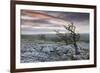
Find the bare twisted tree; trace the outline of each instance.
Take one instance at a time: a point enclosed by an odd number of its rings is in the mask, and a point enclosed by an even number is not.
[[[65,45],[72,44],[73,44],[75,48],[75,51],[76,55],[79,54],[78,49],[77,43],[75,42],[79,41],[80,37],[80,34],[76,33],[75,31],[76,27],[72,24],[74,23],[71,24],[67,26],[63,25],[64,28],[70,32],[68,33],[69,32],[64,33],[60,33],[60,31],[59,30],[55,30],[55,31],[60,38],[61,39],[67,44]]]

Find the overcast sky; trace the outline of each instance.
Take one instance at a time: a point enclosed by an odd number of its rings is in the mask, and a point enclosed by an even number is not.
[[[44,33],[55,33],[54,29],[55,30],[61,30],[59,31],[64,32],[66,31],[64,27],[61,25],[65,24],[67,27],[67,24],[73,23],[76,27],[76,32],[81,33],[89,33],[89,13],[83,13],[67,12],[60,12],[56,11],[58,12],[54,11],[56,12],[52,11],[39,11],[29,10],[31,11],[27,10],[21,10],[21,28],[22,34],[30,34],[39,33],[37,34]]]

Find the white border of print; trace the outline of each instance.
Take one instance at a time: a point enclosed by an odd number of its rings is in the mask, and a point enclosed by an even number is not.
[[[15,21],[16,25],[16,68],[18,69],[29,68],[33,68],[48,67],[53,67],[57,66],[55,67],[60,66],[68,66],[81,65],[94,64],[94,44],[93,39],[94,41],[94,36],[92,36],[91,35],[95,34],[94,33],[94,28],[93,30],[94,26],[94,19],[93,15],[94,17],[94,13],[93,9],[78,8],[63,7],[57,7],[47,6],[43,6],[29,5],[22,5],[18,4],[17,6],[16,4],[16,23]],[[21,9],[36,10],[41,10],[56,11],[71,12],[77,12],[86,13],[90,13],[90,18],[89,16],[90,20],[89,22],[90,24],[90,34],[91,38],[90,36],[90,49],[91,47],[90,52],[90,59],[88,60],[84,60],[78,61],[80,60],[76,61],[66,61],[52,62],[45,62],[41,63],[43,62],[35,63],[20,63],[20,33],[21,35],[20,30],[20,24],[21,26],[20,21],[20,11]]]

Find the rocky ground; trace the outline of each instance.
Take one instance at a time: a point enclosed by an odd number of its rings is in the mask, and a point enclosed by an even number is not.
[[[39,62],[43,62],[56,61],[75,60],[84,60],[89,59],[89,44],[87,43],[82,42],[78,43],[77,42],[79,54],[77,55],[75,55],[75,49],[73,45],[72,44],[68,45],[55,43],[56,44],[52,43],[47,43],[43,41],[42,42],[36,41],[38,42],[31,42],[33,41],[29,42],[28,40],[22,39],[21,42],[21,63],[26,63]]]

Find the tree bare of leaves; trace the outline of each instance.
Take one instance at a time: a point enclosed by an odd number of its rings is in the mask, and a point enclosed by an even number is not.
[[[63,25],[64,28],[70,32],[68,33],[69,32],[64,33],[60,33],[60,31],[59,30],[55,30],[57,36],[58,35],[59,36],[61,40],[62,40],[67,44],[65,45],[72,44],[73,44],[75,48],[75,54],[78,55],[79,54],[78,47],[76,42],[79,41],[80,37],[80,34],[76,33],[75,31],[76,27],[72,24],[74,23],[71,24],[67,26]]]

